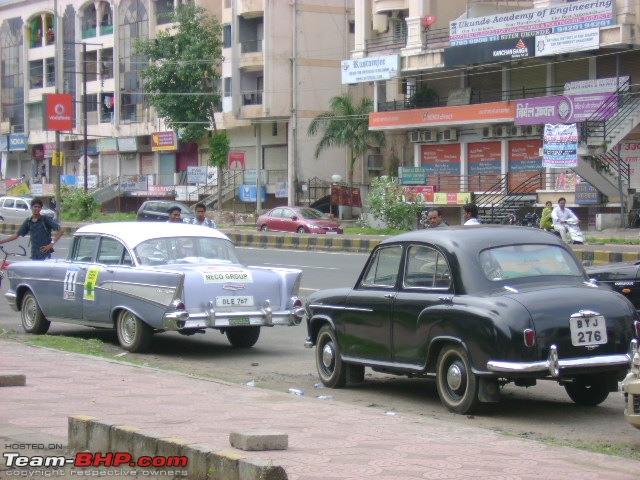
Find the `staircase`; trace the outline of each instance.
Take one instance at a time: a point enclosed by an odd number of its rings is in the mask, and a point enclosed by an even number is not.
[[[480,219],[482,223],[502,223],[509,214],[513,214],[520,218],[525,210],[530,210],[535,203],[537,198],[535,190],[541,188],[544,184],[544,172],[538,172],[533,174],[524,181],[517,185],[510,186],[508,174],[502,176],[500,180],[486,191],[481,194],[476,195],[474,201],[478,206]]]
[[[121,194],[119,186],[118,177],[113,177],[109,176],[106,180],[97,187],[91,194],[98,204],[104,204],[116,198]]]
[[[610,201],[626,203],[628,192],[630,176],[629,165],[618,157],[619,144],[640,122],[640,90],[637,85],[630,85],[627,81],[620,86],[618,90],[607,99],[589,119],[580,125],[580,140],[578,166],[573,170],[607,197]]]
[[[218,179],[217,185],[209,185],[203,186],[198,189],[198,199],[203,195],[207,195],[202,201],[208,208],[212,208],[216,206],[218,201],[218,189],[221,188],[222,199],[221,200],[223,204],[230,200],[235,196],[237,187],[243,184],[243,170],[226,170],[222,172],[222,178]]]

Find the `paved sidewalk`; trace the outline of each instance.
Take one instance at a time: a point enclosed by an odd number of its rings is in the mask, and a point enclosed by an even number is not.
[[[67,443],[67,418],[73,415],[89,415],[104,421],[136,427],[146,432],[170,436],[209,446],[213,449],[234,451],[229,442],[230,432],[260,429],[283,432],[288,435],[288,450],[234,452],[283,467],[289,479],[395,480],[414,479],[550,479],[566,478],[622,480],[638,478],[639,462],[505,436],[478,428],[453,426],[443,421],[416,416],[383,414],[366,408],[317,399],[312,396],[298,396],[115,362],[87,356],[66,353],[0,340],[0,374],[19,373],[26,375],[26,386],[0,387],[0,436],[6,453],[16,443],[53,444]],[[2,464],[0,478],[14,478]],[[29,478],[50,478],[54,475],[35,475]],[[34,454],[29,448],[20,450],[25,455]]]

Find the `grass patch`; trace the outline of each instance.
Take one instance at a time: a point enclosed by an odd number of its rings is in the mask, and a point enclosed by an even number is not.
[[[383,229],[376,229],[365,227],[348,227],[344,228],[344,234],[355,235],[396,235],[402,233],[406,233],[406,230],[390,229],[391,228]]]
[[[587,244],[607,244],[630,245],[640,245],[640,239],[633,239],[611,238],[599,238],[587,237]]]

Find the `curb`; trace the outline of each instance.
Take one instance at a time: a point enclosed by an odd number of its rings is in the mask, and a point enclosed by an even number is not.
[[[249,458],[232,450],[222,450],[176,438],[147,433],[138,428],[100,420],[95,417],[83,415],[68,416],[68,449],[75,453],[86,451],[95,456],[99,454],[104,459],[108,451],[131,455],[133,466],[127,461],[121,467],[132,468],[140,457],[173,457],[176,462],[181,459],[174,457],[186,457],[185,465],[168,465],[150,468],[163,471],[168,477],[197,480],[287,480],[288,476],[283,468],[262,460]]]
[[[302,234],[286,235],[275,233],[264,233],[242,232],[235,230],[228,230],[223,228],[219,230],[226,234],[236,246],[246,247],[327,251],[337,251],[367,254],[382,241],[382,238],[357,238],[334,235],[320,235]],[[573,249],[574,254],[584,266],[600,265],[610,263],[640,261],[640,251],[618,252],[603,250],[579,250]],[[20,225],[3,223],[0,226],[0,234],[10,235],[16,233]],[[72,236],[78,227],[78,225],[63,227],[65,235]]]

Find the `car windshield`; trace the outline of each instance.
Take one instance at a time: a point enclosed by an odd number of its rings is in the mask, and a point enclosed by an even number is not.
[[[323,213],[318,210],[309,208],[304,208],[306,209],[302,209],[298,210],[298,213],[301,218],[308,219],[319,219],[328,218]]]
[[[534,277],[554,275],[567,276],[581,276],[582,273],[575,259],[566,251],[558,246],[544,245],[512,245],[483,250],[479,256],[479,262],[486,277],[492,281],[526,277]]]
[[[143,242],[135,248],[134,252],[139,263],[143,265],[164,265],[197,263],[220,264],[236,264],[240,263],[235,254],[233,246],[230,242],[224,239],[208,237],[170,237],[151,239]]]

